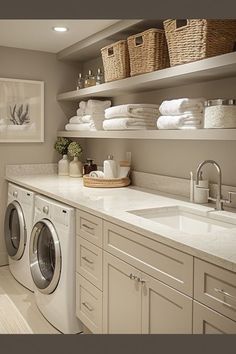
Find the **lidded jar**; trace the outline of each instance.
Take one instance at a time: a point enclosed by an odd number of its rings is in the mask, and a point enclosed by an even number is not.
[[[236,100],[234,99],[217,99],[213,100],[209,100],[205,102],[204,124],[204,128],[212,129],[215,128],[221,129],[228,128],[236,128]]]

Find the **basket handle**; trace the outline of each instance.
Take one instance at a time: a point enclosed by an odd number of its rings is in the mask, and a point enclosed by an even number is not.
[[[143,44],[143,37],[144,36],[140,35],[136,37],[135,38],[135,46],[137,47],[138,46],[142,46]]]
[[[107,56],[109,57],[114,56],[114,51],[113,46],[112,46],[108,48],[107,51]]]
[[[180,31],[190,26],[190,20],[188,19],[177,19],[174,21],[175,27],[175,31]]]

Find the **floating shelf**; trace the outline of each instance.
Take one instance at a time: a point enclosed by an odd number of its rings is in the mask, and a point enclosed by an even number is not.
[[[199,129],[195,130],[154,130],[132,131],[80,131],[82,132],[74,131],[59,131],[58,134],[59,137],[79,138],[85,138],[120,139],[145,139],[168,140],[229,140],[233,141],[236,140],[236,129]]]
[[[140,32],[144,30],[152,27],[159,28],[163,28],[163,20],[144,20],[140,19],[138,20],[121,20],[114,24],[97,33],[92,35],[85,39],[81,41],[76,43],[69,47],[61,51],[57,55],[57,59],[65,61],[71,61],[84,62],[99,56],[101,48],[122,39],[126,39],[130,35]]]
[[[236,76],[236,52],[226,54],[198,61],[160,70],[153,72],[140,75],[95,86],[78,90],[62,93],[57,95],[57,101],[79,101],[85,98],[100,97],[107,97],[111,98],[120,95],[128,93],[153,90],[169,87],[177,86],[194,83],[229,77]]]

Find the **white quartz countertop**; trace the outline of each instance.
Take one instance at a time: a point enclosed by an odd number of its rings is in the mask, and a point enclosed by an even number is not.
[[[5,177],[8,181],[12,182],[38,193],[93,214],[114,223],[131,230],[142,234],[145,236],[189,254],[236,272],[236,213],[225,211],[216,211],[211,207],[193,204],[175,196],[165,194],[133,187],[107,189],[103,188],[88,188],[83,186],[83,182],[81,178],[76,178],[64,177],[56,175],[27,175],[23,176]],[[195,209],[196,214],[207,213],[214,218],[214,214],[223,221],[230,221],[233,225],[235,222],[235,228],[222,230],[217,232],[204,234],[187,234],[180,231],[133,214],[128,213],[128,211],[140,209],[154,208],[173,205],[190,207]]]

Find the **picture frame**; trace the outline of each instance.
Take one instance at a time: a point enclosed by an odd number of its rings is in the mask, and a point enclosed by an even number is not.
[[[6,78],[0,78],[0,143],[40,143],[44,142],[44,81],[27,80]]]

